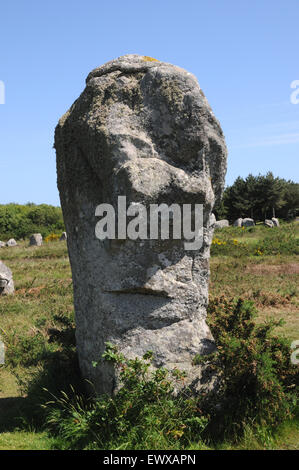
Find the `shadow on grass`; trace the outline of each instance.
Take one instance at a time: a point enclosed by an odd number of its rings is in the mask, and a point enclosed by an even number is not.
[[[42,356],[37,370],[31,375],[29,379],[22,379],[18,378],[24,395],[23,397],[16,397],[0,398],[0,432],[12,432],[18,430],[43,430],[45,421],[45,412],[42,405],[51,400],[55,396],[59,396],[62,390],[67,393],[71,392],[72,388],[80,393],[84,394],[84,382],[81,377],[75,346],[75,328],[69,326],[60,330],[49,330],[49,342],[57,345],[57,351],[48,351],[47,354]]]
[[[26,401],[26,398],[20,397],[10,397],[6,398],[0,398],[0,433],[14,431],[15,429],[20,427],[20,417],[22,413],[22,410]]]

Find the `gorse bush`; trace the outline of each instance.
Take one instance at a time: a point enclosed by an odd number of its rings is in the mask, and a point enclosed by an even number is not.
[[[230,227],[215,231],[215,236],[212,243],[211,250],[211,255],[239,257],[244,256],[283,255],[295,255],[299,254],[299,245],[298,228],[293,224],[286,224],[280,227],[270,228],[262,226],[258,226],[246,228]],[[242,238],[247,237],[245,242]],[[258,240],[254,237],[258,236]]]
[[[59,235],[54,233],[50,233],[45,239],[45,241],[46,243],[59,240],[60,236]]]
[[[262,253],[267,255],[290,254],[299,254],[299,238],[297,238],[294,226],[290,226],[286,225],[278,230],[274,229],[270,229],[271,231],[266,234],[257,244],[257,249],[261,251]]]
[[[220,255],[238,257],[247,256],[251,254],[250,247],[246,243],[240,242],[236,239],[232,239],[223,235],[218,237],[214,237],[211,248],[211,255],[215,255],[222,256]]]
[[[296,387],[299,383],[298,367],[290,362],[291,351],[287,341],[273,334],[275,328],[281,325],[281,321],[272,320],[260,325],[255,325],[254,318],[256,311],[252,302],[240,299],[236,300],[221,297],[211,300],[209,307],[209,323],[217,345],[217,351],[209,361],[210,366],[218,375],[219,379],[216,397],[212,394],[206,398],[205,407],[212,417],[210,426],[220,434],[227,433],[231,435],[240,433],[249,422],[258,425],[275,426],[292,416],[296,410],[298,397]],[[196,362],[206,362],[205,358],[198,357]]]

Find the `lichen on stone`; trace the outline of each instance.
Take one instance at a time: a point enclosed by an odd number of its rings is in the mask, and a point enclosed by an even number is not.
[[[149,56],[143,56],[143,60],[146,61],[153,61],[160,62],[158,60]]]

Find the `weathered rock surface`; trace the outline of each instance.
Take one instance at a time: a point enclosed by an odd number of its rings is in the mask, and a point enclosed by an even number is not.
[[[135,55],[127,55],[112,61],[92,71],[88,76],[85,90],[59,122],[55,134],[58,186],[68,236],[67,240],[73,277],[77,347],[80,365],[83,375],[92,381],[97,392],[113,393],[118,384],[115,370],[104,362],[94,369],[91,362],[99,360],[107,341],[116,344],[121,352],[129,357],[141,356],[150,349],[154,353],[155,365],[186,370],[188,375],[187,382],[195,387],[201,386],[202,367],[190,365],[194,355],[209,353],[214,349],[214,342],[205,320],[208,300],[209,256],[213,232],[210,216],[215,200],[220,198],[224,187],[227,153],[222,130],[194,76],[179,67]],[[110,203],[117,210],[118,195],[127,197],[127,206],[133,202],[142,203],[148,208],[151,203],[204,204],[204,244],[198,251],[185,251],[184,240],[98,240],[95,235],[95,208],[102,203]]]
[[[224,219],[225,220],[220,220],[215,222],[215,229],[220,229],[226,227],[230,226],[229,225],[229,221]]]
[[[236,219],[233,225],[233,226],[238,227],[242,227],[242,225],[243,219],[241,218],[237,218],[239,219]]]
[[[31,235],[29,243],[30,246],[41,246],[43,243],[43,238],[41,234],[40,233],[36,233]]]
[[[0,248],[5,247],[6,246],[5,242],[0,241]]]
[[[273,224],[275,227],[279,227],[280,226],[279,221],[278,219],[273,217],[272,220]]]
[[[14,292],[14,285],[12,273],[10,269],[1,261],[0,262],[0,295],[5,294],[13,294]]]
[[[11,238],[13,239],[9,239],[6,243],[6,246],[9,247],[17,246],[17,241],[16,243],[15,239]]]
[[[244,218],[242,222],[242,226],[247,227],[251,227],[255,225],[255,223],[253,219],[251,218]]]
[[[60,241],[64,241],[67,240],[67,233],[65,232],[63,232],[60,238]]]

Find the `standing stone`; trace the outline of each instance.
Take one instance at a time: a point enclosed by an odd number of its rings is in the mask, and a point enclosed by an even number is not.
[[[274,224],[272,220],[266,219],[264,223],[265,226],[271,228],[275,227],[274,226]]]
[[[17,241],[16,243],[15,239],[11,238],[13,239],[9,239],[6,243],[7,248],[8,247],[12,247],[17,246]]]
[[[221,221],[216,221],[215,224],[215,229],[221,229],[225,227],[228,227],[229,225],[229,221],[227,220],[219,220]]]
[[[213,212],[210,217],[209,226],[213,228],[215,228],[216,221],[216,217]]]
[[[242,226],[246,227],[250,227],[255,226],[255,223],[253,219],[251,218],[244,218],[242,222]]]
[[[275,227],[279,227],[280,226],[279,221],[278,219],[273,217],[272,220],[273,224]]]
[[[243,219],[241,218],[237,218],[239,219],[236,219],[233,225],[236,227],[242,227],[242,225]]]
[[[41,246],[43,243],[43,238],[41,234],[40,233],[36,233],[32,235],[31,234],[29,245],[32,246]]]
[[[67,233],[65,232],[63,232],[60,238],[60,241],[64,241],[67,240]]]
[[[190,365],[195,354],[208,354],[216,348],[206,321],[206,311],[208,300],[209,258],[213,232],[210,217],[215,201],[220,199],[224,186],[227,152],[222,130],[194,76],[179,67],[137,55],[125,55],[92,71],[87,78],[86,88],[69,110],[60,120],[55,133],[58,185],[65,224],[73,279],[76,320],[76,337],[79,362],[83,376],[92,381],[97,393],[113,393],[119,385],[118,377],[112,365],[102,361],[95,369],[91,363],[100,359],[107,341],[117,345],[120,352],[129,358],[140,357],[150,349],[154,354],[154,365],[171,369],[176,367],[187,372],[186,383],[197,388],[201,387],[202,367]],[[149,204],[204,204],[204,239],[202,247],[196,251],[185,249],[184,240],[138,239],[98,240],[95,235],[95,227],[100,218],[95,216],[96,206],[109,202],[117,212],[118,196],[126,196],[126,207],[134,203],[141,203],[149,210]]]
[[[5,294],[13,294],[14,292],[14,284],[11,270],[1,261],[0,262],[0,295]]]

